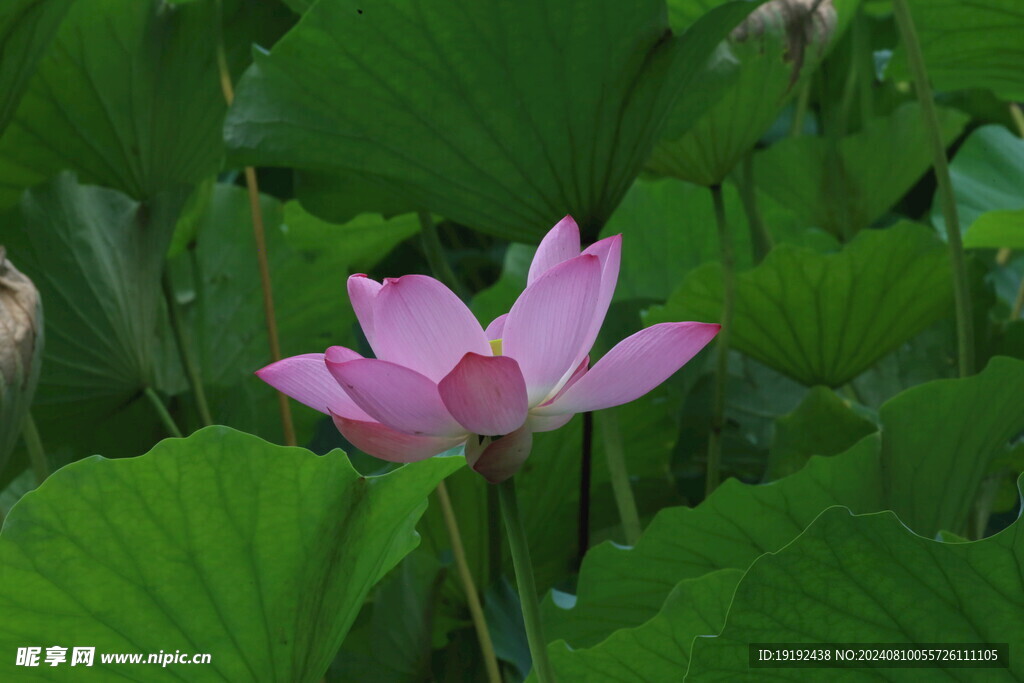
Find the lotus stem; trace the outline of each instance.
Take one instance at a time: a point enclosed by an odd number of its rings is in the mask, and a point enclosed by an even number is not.
[[[746,217],[751,239],[754,265],[759,264],[773,247],[773,240],[760,214],[757,202],[755,177],[753,165],[753,150],[747,154],[742,163],[736,178],[741,201]]]
[[[148,386],[144,390],[144,392],[167,431],[171,436],[181,438],[183,435],[173,418],[162,401],[152,388]]]
[[[436,491],[449,537],[459,578],[466,596],[472,620],[476,631],[488,678],[491,683],[503,683],[494,648],[476,586],[468,564],[457,521],[445,483],[441,481],[438,485]]]
[[[803,131],[803,124],[809,100],[811,85],[811,79],[809,78],[801,85],[797,95],[791,127],[789,133],[790,137],[797,137],[801,135]]]
[[[728,375],[728,355],[735,294],[735,266],[732,242],[726,216],[722,190],[720,185],[713,185],[709,187],[714,207],[718,237],[723,281],[723,302],[720,331],[717,338],[716,353],[716,368],[710,432],[708,446],[705,495],[707,497],[716,489],[720,481],[722,438],[724,427],[725,400]]]
[[[1009,104],[1009,110],[1020,137],[1024,138],[1024,113],[1016,102]],[[1009,320],[1014,320],[1020,317],[1022,309],[1024,309],[1024,278],[1022,278]],[[1011,249],[1007,248],[999,249],[997,256],[997,263],[1001,266],[1005,266],[1009,261],[1011,254]]]
[[[612,409],[602,412],[600,421],[613,493],[620,517],[626,542],[630,546],[635,546],[642,532],[640,520],[627,469],[618,415]]]
[[[488,564],[489,569],[488,584],[493,585],[500,581],[503,574],[503,548],[501,528],[501,517],[499,499],[496,487],[486,485],[487,495]]]
[[[547,654],[546,641],[543,633],[536,587],[528,545],[518,506],[514,476],[497,485],[502,514],[506,528],[513,561],[529,647],[538,683],[554,683],[555,677]]]
[[[576,566],[577,570],[582,564],[583,558],[589,547],[590,494],[592,474],[593,412],[584,412],[582,418],[581,451],[578,514],[577,527],[577,547]]]
[[[44,450],[39,432],[31,414],[26,413],[22,426],[22,434],[28,453],[31,466],[38,486],[42,484],[52,471]]]
[[[190,352],[181,322],[179,309],[169,271],[165,269],[162,279],[162,286],[168,312],[169,319],[181,362],[196,401],[197,410],[204,427],[213,424],[198,366]]]
[[[246,166],[244,170],[250,205],[257,260],[260,274],[265,317],[271,361],[276,362],[282,359],[278,334],[265,235],[265,228],[256,174],[254,167]],[[221,88],[227,105],[231,106],[234,96],[233,87],[225,53],[222,32],[218,35],[217,58]],[[281,392],[277,392],[284,441],[285,445],[294,446],[297,442],[290,407],[287,396]]]
[[[970,293],[957,207],[934,100],[914,22],[906,0],[893,0],[894,15],[906,50],[908,64],[913,78],[932,155],[939,196],[945,222],[950,255],[955,298],[957,328],[959,372],[963,378],[974,373],[974,333],[972,322]]]

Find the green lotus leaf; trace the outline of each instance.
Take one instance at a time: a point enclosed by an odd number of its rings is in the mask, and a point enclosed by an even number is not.
[[[126,665],[102,665],[101,653],[210,653],[210,665],[131,666],[133,680],[319,682],[371,588],[418,543],[414,528],[436,483],[463,463],[462,457],[434,458],[379,477],[360,477],[339,450],[320,457],[302,449],[281,447],[224,427],[210,427],[183,439],[164,440],[142,457],[109,461],[96,455],[63,468],[14,506],[0,536],[0,606],[7,617],[0,626],[0,640],[6,650],[29,646],[95,646],[95,666],[36,669],[47,680],[108,681],[124,674]],[[23,680],[27,670],[11,656],[1,664],[4,680]]]

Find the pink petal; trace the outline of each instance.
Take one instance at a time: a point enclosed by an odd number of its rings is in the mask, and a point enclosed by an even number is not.
[[[536,415],[552,415],[597,410],[622,404],[640,397],[664,381],[701,350],[718,332],[720,325],[692,322],[663,323],[644,329],[622,341],[610,351],[588,372],[554,401],[533,410]]]
[[[557,265],[525,289],[513,306],[506,321],[502,340],[503,354],[517,360],[527,385],[529,406],[544,400],[560,381],[564,380],[581,357],[580,348],[590,329],[599,290],[601,271],[599,258],[594,255],[581,255]]]
[[[597,338],[615,291],[620,268],[622,236],[618,234],[599,241],[587,248],[583,253],[597,255],[601,261],[602,268],[600,289],[591,328],[582,346],[584,352],[589,352]]]
[[[529,455],[532,445],[532,434],[526,426],[496,440],[485,436],[481,441],[479,436],[471,435],[466,445],[466,458],[470,467],[482,475],[491,483],[499,483],[514,475],[521,467]]]
[[[496,340],[501,338],[503,333],[505,322],[508,314],[502,314],[494,319],[486,328],[485,333],[488,340]]]
[[[531,263],[528,275],[528,285],[539,279],[542,275],[556,265],[580,254],[580,236],[579,229],[575,221],[571,216],[567,215],[552,228],[543,238]]]
[[[575,415],[575,413],[567,413],[562,415],[530,415],[527,420],[526,427],[533,432],[542,432],[553,431],[562,427],[570,421]]]
[[[303,404],[325,414],[332,412],[353,419],[371,420],[352,400],[338,384],[325,366],[325,354],[312,353],[286,358],[258,370],[255,374],[266,383]],[[342,349],[356,357],[360,357],[357,353],[341,347],[332,347],[328,353],[335,349]]]
[[[426,377],[406,367],[387,361],[372,359],[358,359],[340,363],[326,362],[327,368],[354,403],[373,419],[397,431],[419,436],[454,437],[466,432],[450,415],[441,400],[436,384]]]
[[[524,424],[528,410],[526,386],[517,362],[508,356],[483,356],[469,352],[437,386],[443,403],[450,413],[465,429],[474,434],[491,435],[502,435],[511,433]]]
[[[459,298],[439,281],[423,275],[407,275],[400,278],[388,278],[376,298],[374,308],[374,350],[378,357],[416,370],[435,382],[445,376],[468,351],[490,356],[490,346],[482,328],[470,311]]]
[[[374,317],[373,313],[374,301],[382,286],[381,284],[363,274],[354,274],[348,278],[347,287],[349,297],[357,318],[370,346],[374,348]]]
[[[570,413],[555,415],[536,415],[531,413],[527,420],[527,426],[533,432],[545,432],[559,429],[571,420],[576,414]],[[560,390],[554,396],[549,403],[553,403],[582,377],[588,372],[589,360],[589,354],[582,361]]]
[[[458,445],[464,441],[466,437],[452,438],[445,438],[426,436],[415,436],[397,431],[379,423],[353,420],[337,415],[332,415],[335,426],[349,442],[361,450],[375,457],[392,462],[406,463],[422,460],[443,452]]]
[[[575,383],[588,372],[590,358],[588,354],[567,378],[561,387],[548,402],[552,402],[562,395],[565,391]]]

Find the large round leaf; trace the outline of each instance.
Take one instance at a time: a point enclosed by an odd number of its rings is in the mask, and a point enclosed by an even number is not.
[[[71,4],[71,0],[7,0],[0,9],[0,135],[6,127],[12,116],[39,59],[52,38]]]
[[[978,128],[970,134],[951,161],[950,172],[962,229],[966,230],[964,237],[964,246],[978,248],[1024,248],[1024,141],[1002,126],[990,125]],[[943,226],[944,220],[937,196],[932,209],[932,221]]]
[[[253,375],[254,371],[271,362],[249,201],[245,187],[218,183],[212,190],[206,211],[198,218],[191,255],[177,255],[171,262],[178,298],[193,353],[206,387],[215,421],[277,441],[281,436],[273,390]],[[419,228],[415,217],[406,215],[385,222],[379,215],[364,214],[343,225],[328,224],[306,213],[294,201],[284,206],[269,196],[260,197],[266,229],[266,242],[280,338],[284,355],[320,352],[332,345],[354,346],[354,313],[341,284],[352,267],[366,268],[382,258],[399,242]],[[321,413],[294,403],[300,433],[304,438]]]
[[[951,90],[985,88],[993,91],[1004,100],[1024,100],[1024,72],[1019,68],[1024,56],[1024,43],[1020,40],[1024,27],[1024,8],[1018,0],[909,0],[930,80],[941,90]],[[910,80],[905,51],[901,46],[896,53],[890,68],[893,77]]]
[[[83,181],[121,190],[135,199],[145,199],[176,185],[196,183],[219,170],[223,153],[221,127],[226,106],[219,82],[216,49],[220,25],[218,1],[169,4],[161,0],[76,0],[34,75],[8,130],[0,141],[0,205],[15,204],[22,189],[44,181],[60,170],[75,170]],[[223,22],[228,61],[237,66],[247,63],[252,39],[273,39],[279,5],[251,0],[227,0]]]
[[[143,457],[115,460],[93,457],[65,467],[14,506],[0,536],[0,605],[6,617],[0,625],[0,641],[7,652],[33,646],[96,647],[94,667],[45,667],[46,680],[111,681],[128,672],[137,681],[319,681],[372,586],[418,543],[414,528],[436,483],[460,466],[460,457],[437,458],[401,468],[383,477],[360,477],[339,450],[320,457],[302,449],[280,447],[223,427],[210,427],[183,439],[164,440]],[[101,654],[156,652],[210,653],[210,665],[103,666]],[[32,669],[16,667],[13,655],[2,662],[4,680],[19,680]]]
[[[861,130],[836,141],[827,137],[802,136],[781,141],[755,156],[755,168],[758,187],[800,216],[806,224],[825,229],[838,236],[848,238],[881,217],[915,184],[931,165],[931,155],[919,107],[916,103],[903,105],[888,116],[870,119]],[[944,141],[948,144],[961,132],[967,117],[952,109],[939,109],[939,116]]]
[[[42,61],[10,127],[0,143],[0,202],[11,203],[22,188],[36,184],[62,169],[75,169],[85,181],[119,189],[136,198],[145,198],[178,183],[195,182],[218,170],[220,147],[218,124],[225,106],[218,86],[214,53],[216,24],[213,3],[193,3],[177,6],[146,0],[81,0],[74,3],[51,48]]]
[[[574,650],[561,641],[547,646],[557,675],[565,680],[593,683],[657,683],[678,679],[688,668],[691,642],[698,636],[718,633],[723,628],[734,591],[744,572],[737,569],[725,569],[681,581],[669,595],[658,615],[638,627],[618,630],[595,647]]]
[[[794,473],[804,466],[812,455],[832,456],[844,452],[863,437],[875,431],[876,427],[870,420],[855,411],[848,402],[840,398],[834,391],[819,386],[811,389],[797,408],[775,420],[774,438],[771,446],[765,479],[770,480]]]
[[[688,272],[706,262],[716,260],[719,253],[712,199],[707,188],[671,178],[651,179],[640,178],[633,184],[599,236],[623,235],[620,273],[614,297],[617,302],[632,299],[665,301]],[[807,242],[813,240],[832,242],[827,235],[819,231],[804,231],[805,225],[797,221],[790,212],[765,195],[758,193],[759,212],[767,230],[775,241]],[[723,187],[725,206],[735,246],[737,267],[742,270],[751,266],[753,261],[750,243],[750,233],[739,194],[731,184]]]
[[[679,134],[669,126],[664,137],[655,147],[647,166],[654,171],[703,185],[719,184],[753,146],[775,120],[780,110],[811,75],[834,39],[838,24],[845,26],[856,3],[840,0],[838,16],[833,3],[822,3],[812,16],[807,10],[811,5],[768,3],[761,7],[733,32],[718,58],[735,69],[734,77],[719,79],[727,84],[719,99],[694,123]],[[671,0],[669,4],[674,29],[708,3],[702,0]],[[676,107],[683,110],[687,103],[683,97]]]
[[[839,252],[824,254],[812,249],[783,244],[772,251],[761,265],[738,276],[731,346],[807,385],[841,386],[951,310],[952,290],[949,281],[947,249],[929,229],[906,221],[884,230],[865,230]],[[680,320],[716,321],[721,313],[722,288],[719,264],[709,264],[692,272],[664,306],[651,309],[644,323]]]
[[[18,211],[7,214],[0,230],[0,239],[7,242],[11,253],[39,288],[46,312],[46,347],[36,403],[66,410],[105,414],[134,399],[145,386],[158,387],[158,367],[162,352],[157,334],[163,315],[160,281],[164,257],[186,192],[180,190],[164,193],[143,204],[116,191],[78,184],[73,174],[64,173],[45,185],[25,193]]]
[[[829,509],[794,542],[776,554],[767,554],[754,563],[738,586],[723,630],[718,637],[695,640],[687,681],[733,681],[752,674],[747,645],[752,642],[840,643],[971,643],[979,649],[986,643],[1010,643],[1010,668],[951,668],[826,669],[780,668],[762,669],[768,679],[782,681],[861,681],[878,677],[890,681],[1019,681],[1024,674],[1024,664],[1013,648],[1024,640],[1024,585],[1021,581],[1021,567],[1024,562],[1024,523],[1020,520],[996,536],[974,543],[943,543],[911,534],[891,512],[852,517],[847,509]]]
[[[664,4],[656,0],[581,0],[552,4],[545,0],[458,2],[324,0],[313,5],[269,55],[260,53],[240,84],[225,130],[227,142],[242,161],[323,171],[356,172],[384,194],[482,230],[517,239],[537,239],[562,216],[571,212],[593,236],[606,220],[639,171],[672,103],[701,70],[718,41],[752,9],[749,3],[731,3],[712,12],[680,38],[669,34]]]
[[[874,435],[860,442],[846,454],[832,458],[814,458],[802,471],[768,486],[751,486],[730,478],[697,508],[669,507],[658,513],[633,549],[606,542],[588,551],[579,574],[576,597],[553,591],[542,605],[548,641],[563,639],[574,647],[592,647],[619,628],[636,626],[653,617],[679,581],[698,577],[719,569],[745,569],[762,553],[775,551],[796,537],[823,509],[840,502],[862,513],[882,509],[881,482],[877,465],[879,443]]]
[[[720,569],[746,569],[759,555],[775,552],[797,537],[824,509],[841,504],[860,514],[891,509],[917,533],[933,537],[939,530],[963,530],[982,477],[1000,456],[1005,457],[1004,444],[1024,427],[1024,405],[1016,398],[1024,381],[1024,361],[997,357],[980,373],[972,378],[930,382],[896,397],[881,407],[881,434],[867,436],[844,453],[830,457],[813,457],[801,471],[767,485],[747,485],[730,478],[699,506],[666,508],[656,516],[633,549],[605,542],[589,551],[581,568],[575,597],[555,592],[542,604],[548,640],[564,639],[574,647],[593,646],[619,628],[637,626],[654,616],[676,583]]]

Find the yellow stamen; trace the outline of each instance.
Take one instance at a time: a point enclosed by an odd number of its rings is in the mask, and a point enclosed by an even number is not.
[[[489,341],[493,356],[502,356],[502,339],[496,339],[494,340]]]

